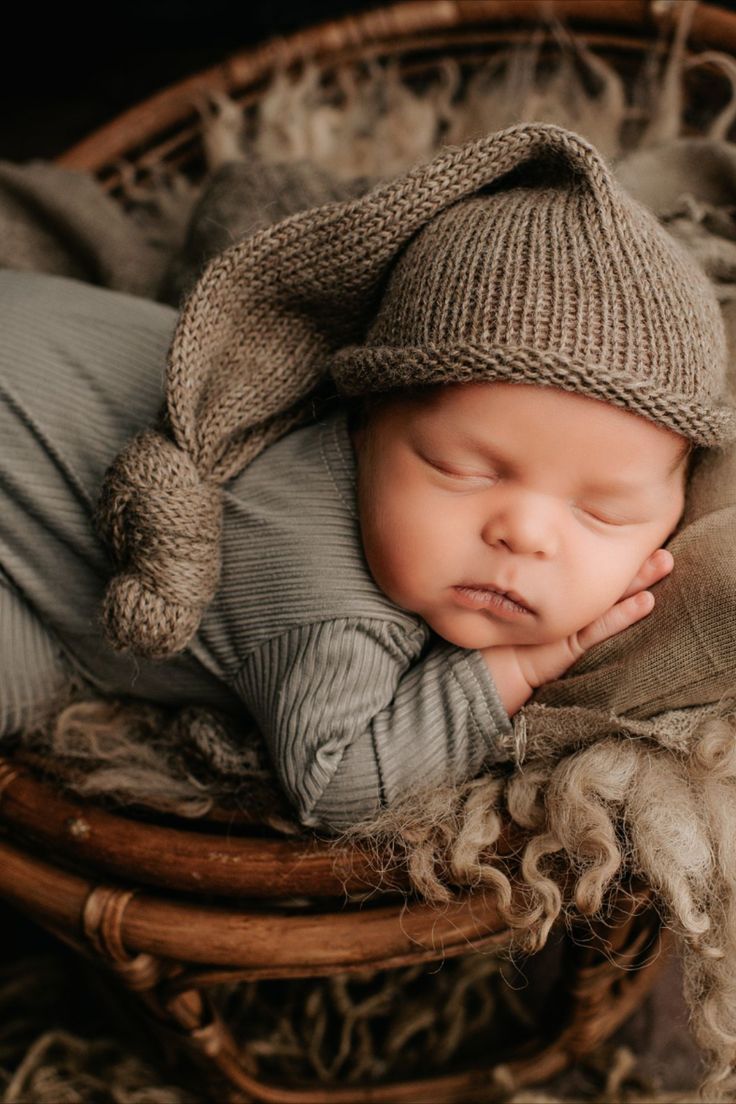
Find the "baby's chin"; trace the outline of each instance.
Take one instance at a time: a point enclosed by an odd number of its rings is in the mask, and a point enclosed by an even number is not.
[[[537,614],[527,622],[523,620],[508,622],[482,611],[444,611],[432,612],[427,610],[420,614],[435,634],[447,642],[461,648],[477,650],[492,647],[507,646],[542,645],[563,640],[589,623],[590,618],[582,623],[571,623],[564,618],[552,624],[549,618],[541,619]]]
[[[538,624],[526,625],[521,622],[507,623],[479,611],[468,611],[467,616],[462,613],[448,615],[444,613],[434,615],[428,612],[422,615],[433,632],[448,643],[464,649],[480,649],[508,645],[524,645],[548,642]]]

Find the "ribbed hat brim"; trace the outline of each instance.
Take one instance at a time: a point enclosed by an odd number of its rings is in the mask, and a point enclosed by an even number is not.
[[[722,401],[715,401],[707,406],[690,396],[663,391],[662,386],[628,373],[613,374],[607,366],[568,358],[556,352],[516,346],[456,344],[450,346],[348,346],[339,350],[330,358],[328,367],[338,389],[345,397],[395,389],[397,379],[406,374],[410,365],[412,386],[421,386],[447,382],[448,365],[452,364],[452,381],[458,383],[502,381],[556,387],[617,405],[686,436],[700,446],[723,448],[736,442],[736,407]]]

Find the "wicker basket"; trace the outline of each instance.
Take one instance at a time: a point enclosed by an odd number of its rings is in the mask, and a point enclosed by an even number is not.
[[[306,29],[288,37],[274,39],[255,49],[233,55],[218,65],[175,84],[129,110],[60,156],[56,162],[66,168],[93,171],[110,194],[121,194],[120,162],[124,161],[144,175],[154,166],[169,165],[196,178],[204,172],[201,120],[195,108],[197,95],[208,90],[225,92],[247,112],[262,97],[275,70],[296,71],[306,60],[318,62],[327,83],[341,65],[398,57],[403,80],[421,82],[442,57],[453,57],[467,73],[494,53],[528,37],[529,30],[549,8],[549,0],[412,0]],[[678,0],[553,0],[553,12],[583,37],[590,47],[603,53],[626,77],[634,74],[644,53],[674,25]],[[694,12],[689,43],[736,53],[736,16],[712,4],[700,3]],[[690,105],[721,99],[729,84],[716,66],[706,65],[688,76]]]
[[[271,1102],[440,1102],[485,1100],[501,1085],[522,1086],[551,1078],[604,1041],[642,1001],[663,962],[663,934],[651,894],[644,885],[627,885],[608,905],[606,920],[583,926],[584,940],[566,935],[562,972],[547,1021],[510,1052],[498,1052],[489,1038],[486,1064],[423,1079],[358,1086],[281,1087],[261,1080],[242,1061],[244,1049],[208,999],[207,990],[224,982],[317,977],[390,969],[506,948],[513,934],[500,917],[491,894],[475,892],[440,910],[407,896],[407,871],[395,866],[376,890],[370,858],[358,848],[337,850],[320,841],[286,839],[267,829],[238,824],[151,823],[70,798],[19,763],[0,759],[0,810],[6,838],[0,840],[0,895],[87,957],[99,960],[138,996],[161,1030],[184,1042],[215,1076],[216,1099],[225,1099],[222,1078],[241,1093],[232,1099]]]
[[[407,873],[397,865],[389,881],[373,887],[370,859],[357,848],[336,850],[320,840],[289,837],[258,824],[221,816],[196,825],[104,808],[67,797],[37,768],[12,760],[0,762],[0,894],[81,952],[102,962],[137,994],[153,1017],[196,1051],[218,1079],[218,1099],[223,1099],[222,1078],[240,1100],[301,1103],[330,1101],[463,1101],[492,1098],[502,1063],[505,1084],[528,1085],[549,1078],[606,1039],[644,997],[664,956],[652,953],[662,936],[648,889],[638,884],[611,903],[612,915],[581,948],[569,943],[566,970],[548,1025],[517,1054],[496,1055],[484,1066],[408,1082],[357,1086],[280,1086],[263,1080],[240,1060],[236,1042],[207,999],[207,988],[226,979],[317,977],[457,956],[472,949],[504,947],[511,937],[489,896],[475,892],[439,912],[411,897],[406,904]],[[420,81],[441,57],[454,56],[466,70],[524,36],[545,7],[534,0],[414,0],[311,28],[233,57],[156,95],[102,128],[57,160],[66,167],[94,172],[112,196],[122,195],[120,164],[123,160],[142,174],[163,161],[197,179],[205,170],[199,118],[192,102],[198,91],[223,90],[247,109],[258,101],[276,67],[298,67],[307,59],[319,60],[327,80],[338,65],[373,58],[399,57],[405,79]],[[626,74],[672,23],[675,5],[666,0],[558,0],[554,10]],[[702,3],[694,15],[690,41],[736,53],[736,14]],[[692,98],[720,99],[712,73],[692,75]]]

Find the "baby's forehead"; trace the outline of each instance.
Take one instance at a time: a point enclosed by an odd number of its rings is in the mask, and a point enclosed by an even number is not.
[[[671,477],[680,468],[691,449],[690,442],[679,434],[624,407],[589,396],[552,387],[495,381],[472,384],[441,385],[407,394],[406,426],[419,425],[428,437],[479,452],[514,465],[528,458],[551,468],[615,476],[625,473],[632,488]]]

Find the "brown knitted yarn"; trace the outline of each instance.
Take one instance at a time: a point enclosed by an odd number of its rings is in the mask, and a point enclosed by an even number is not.
[[[413,385],[497,380],[552,386],[615,404],[678,432],[700,446],[712,446],[734,432],[734,408],[720,402],[727,354],[724,326],[718,302],[706,275],[649,211],[610,182],[610,196],[616,198],[615,216],[585,182],[558,163],[537,186],[524,185],[474,196],[439,213],[411,240],[394,265],[375,319],[361,344],[337,351],[329,366],[343,394],[358,395]]]
[[[130,648],[150,658],[164,658],[182,649],[196,630],[206,605],[212,600],[219,580],[221,520],[221,493],[219,487],[203,482],[191,457],[160,433],[146,430],[133,439],[108,470],[103,483],[97,518],[101,534],[106,538],[122,571],[113,578],[104,599],[102,618],[108,634],[118,648]]]

